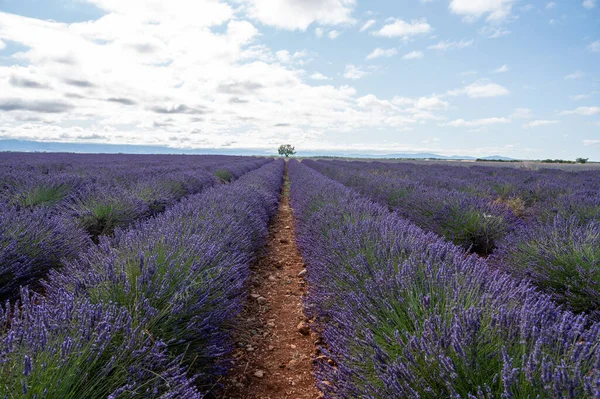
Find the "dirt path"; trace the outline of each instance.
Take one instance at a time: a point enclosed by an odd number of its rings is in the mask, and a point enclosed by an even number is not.
[[[289,204],[289,182],[286,169],[285,182],[279,209],[274,221],[271,225],[266,248],[253,267],[251,280],[253,285],[247,307],[242,315],[243,330],[238,336],[238,347],[234,354],[236,362],[230,373],[223,390],[218,396],[223,399],[277,399],[281,398],[310,399],[322,397],[315,386],[312,363],[315,353],[315,341],[317,337],[310,331],[302,310],[302,297],[305,291],[304,267],[302,259],[295,243],[293,214]]]

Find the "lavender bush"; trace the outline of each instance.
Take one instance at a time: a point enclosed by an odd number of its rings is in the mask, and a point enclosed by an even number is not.
[[[290,161],[292,203],[297,219],[297,238],[307,265],[310,290],[306,305],[325,341],[322,350],[334,363],[319,362],[317,368],[319,386],[328,398],[436,398],[440,397],[471,398],[559,398],[600,397],[600,325],[591,323],[587,318],[563,311],[528,283],[489,267],[486,261],[476,256],[466,256],[461,249],[418,227],[295,161]]]
[[[577,216],[566,218],[559,214],[554,220],[548,223],[540,223],[520,229],[517,233],[507,238],[493,257],[493,263],[516,276],[530,280],[544,291],[548,293],[559,303],[564,304],[573,311],[588,313],[596,320],[600,320],[600,220],[596,219],[583,224]]]
[[[93,304],[83,299],[75,299],[67,291],[50,301],[25,289],[21,292],[21,300],[12,307],[0,308],[0,331],[7,331],[0,336],[0,395],[7,398],[180,398],[202,398],[194,386],[193,378],[188,378],[179,358],[172,359],[167,353],[165,344],[139,327],[133,326],[131,316],[126,309],[112,304]]]
[[[51,269],[60,266],[63,259],[72,259],[79,253],[89,246],[89,237],[73,223],[57,216],[49,214],[45,209],[31,210],[19,210],[14,207],[0,205],[0,302],[18,295],[20,286],[34,283]]]

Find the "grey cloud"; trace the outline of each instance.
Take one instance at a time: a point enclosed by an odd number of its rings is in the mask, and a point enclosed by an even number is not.
[[[160,128],[173,126],[173,123],[167,122],[168,121],[163,122],[159,121],[154,121],[153,123],[153,127],[156,128]]]
[[[204,114],[207,112],[206,109],[202,109],[192,108],[182,104],[178,106],[169,108],[157,106],[148,109],[154,112],[161,114]]]
[[[129,46],[134,49],[137,52],[143,54],[147,54],[154,53],[159,48],[149,43],[139,43],[137,44],[133,44]]]
[[[18,77],[12,76],[9,81],[12,86],[17,87],[24,88],[43,89],[48,88],[47,86],[36,81],[25,78]]]
[[[75,58],[69,55],[66,56],[58,57],[53,58],[52,60],[58,63],[59,63],[72,66],[77,64],[77,62]]]
[[[123,105],[136,105],[137,103],[133,100],[126,98],[108,98],[106,101],[117,103],[119,103]]]
[[[229,103],[232,104],[244,104],[250,102],[247,100],[243,99],[236,96],[237,97],[232,97],[229,99]]]
[[[289,127],[292,125],[288,123],[278,123],[273,126],[275,127]]]
[[[65,79],[64,82],[65,83],[69,85],[84,88],[88,88],[95,87],[95,85],[91,82],[86,80],[70,79]]]
[[[35,100],[4,99],[0,99],[0,110],[5,111],[28,111],[46,113],[57,113],[66,112],[74,108],[72,105],[61,101]]]
[[[65,97],[70,98],[78,99],[82,99],[86,98],[85,96],[75,93],[67,93],[66,92]]]
[[[221,84],[217,87],[217,91],[221,93],[228,94],[237,94],[237,95],[253,93],[265,87],[262,84],[254,82],[248,81],[244,81],[242,82],[237,82],[225,84]]]
[[[44,119],[36,116],[16,116],[15,119],[22,122],[44,122]]]

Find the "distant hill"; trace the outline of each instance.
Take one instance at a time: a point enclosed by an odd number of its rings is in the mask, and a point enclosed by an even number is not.
[[[143,154],[209,154],[242,155],[276,156],[275,150],[244,149],[234,148],[230,149],[224,148],[179,149],[162,146],[138,145],[128,145],[81,143],[39,142],[35,141],[8,139],[0,140],[0,151],[39,152],[62,152],[85,153],[120,153]],[[477,157],[453,155],[448,156],[432,153],[405,153],[373,154],[365,152],[323,151],[298,151],[298,157],[337,157],[382,159],[386,158],[407,159],[430,159],[453,160],[475,160]],[[480,158],[486,160],[513,160],[510,158],[497,155]]]
[[[31,152],[58,152],[81,153],[108,153],[113,154],[117,153],[136,154],[208,154],[272,156],[276,154],[275,149],[271,152],[251,149],[230,149],[224,148],[182,149],[172,148],[164,146],[134,145],[101,144],[89,143],[71,143],[49,142],[40,142],[24,140],[17,140],[9,139],[7,140],[0,140],[0,151]]]

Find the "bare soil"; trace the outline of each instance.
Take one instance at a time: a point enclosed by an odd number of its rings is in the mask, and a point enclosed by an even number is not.
[[[312,332],[307,331],[309,322],[303,314],[302,298],[307,289],[306,282],[303,276],[304,264],[295,242],[293,213],[289,203],[289,182],[286,169],[284,187],[277,215],[271,225],[267,244],[252,268],[252,287],[247,306],[241,316],[242,331],[237,336],[237,347],[234,353],[235,362],[217,397],[224,399],[268,399],[291,398],[298,399],[319,398],[323,395],[316,388],[313,373],[313,360],[317,353],[315,343],[317,336]]]

